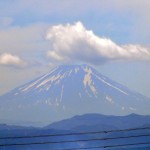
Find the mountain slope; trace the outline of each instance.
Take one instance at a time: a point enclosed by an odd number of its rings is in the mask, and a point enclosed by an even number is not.
[[[0,118],[7,118],[5,119],[13,118],[17,118],[38,121],[54,121],[70,117],[78,114],[93,113],[99,113],[117,115],[123,115],[131,113],[149,114],[150,99],[138,93],[134,92],[130,90],[126,87],[120,84],[115,82],[101,74],[93,68],[87,65],[70,65],[66,66],[59,66],[55,68],[46,74],[24,85],[19,87],[0,97]]]

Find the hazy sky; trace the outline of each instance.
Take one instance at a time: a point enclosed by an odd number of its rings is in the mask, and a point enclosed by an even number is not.
[[[150,46],[149,38],[150,40],[150,1],[148,0],[68,0],[12,0],[1,0],[0,3],[0,94],[2,94],[17,86],[29,81],[45,73],[55,66],[61,64],[74,64],[87,63],[97,68],[100,72],[138,92],[150,97]]]

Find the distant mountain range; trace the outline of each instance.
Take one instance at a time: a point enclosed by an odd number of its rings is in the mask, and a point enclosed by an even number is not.
[[[0,97],[0,119],[12,120],[12,118],[16,120],[20,120],[36,122],[40,121],[45,122],[52,122],[56,121],[77,115],[88,113],[99,113],[107,115],[126,115],[131,113],[144,114],[150,114],[150,108],[149,110],[150,103],[150,99],[138,93],[133,91],[122,85],[113,81],[107,77],[101,74],[93,68],[87,65],[63,65],[55,68],[46,74],[11,91]]]
[[[92,129],[93,130],[97,129],[100,130],[109,130],[113,128],[114,129],[118,129],[133,128],[146,125],[149,126],[150,126],[150,115],[146,116],[134,114],[132,114],[125,116],[115,116],[96,114],[86,114],[79,116],[75,116],[69,119],[64,120],[56,122],[55,122],[45,127],[47,129],[65,130],[77,130],[78,132],[78,129],[84,131],[88,130],[88,131]]]
[[[98,114],[87,114],[79,116],[53,123],[42,128],[27,127],[11,126],[4,124],[0,125],[0,138],[5,137],[23,136],[42,135],[49,135],[47,134],[53,135],[57,134],[78,133],[85,133],[92,132],[116,130],[121,129],[125,129],[150,127],[150,116],[145,116],[133,114],[126,116],[109,116]],[[100,140],[88,141],[76,142],[62,143],[52,144],[34,145],[20,146],[0,147],[0,149],[11,150],[29,150],[27,149],[34,150],[41,150],[48,149],[52,150],[61,149],[78,148],[91,147],[107,145],[113,145],[124,144],[135,143],[150,142],[150,136],[144,136],[140,137],[109,140]],[[134,135],[142,135],[150,133],[150,129],[145,130],[138,130],[119,132],[114,132],[91,134],[76,135],[64,136],[54,136],[46,137],[18,139],[10,139],[0,140],[0,144],[19,143],[30,143],[45,142],[47,141],[52,142],[57,141],[76,140],[89,139],[110,138],[123,136],[126,137]],[[136,145],[128,147],[121,147],[115,148],[112,150],[147,150],[150,148],[150,144],[148,145]],[[100,150],[104,150],[102,147]],[[93,148],[92,150],[97,150]]]

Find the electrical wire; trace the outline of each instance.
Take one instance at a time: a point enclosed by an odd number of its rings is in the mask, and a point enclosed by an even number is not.
[[[137,145],[135,146],[141,145],[145,145],[150,144],[150,142],[142,142],[140,143],[135,143],[123,144],[113,145],[101,146],[89,147],[79,148],[75,148],[61,149],[54,149],[57,150],[79,150],[90,149],[94,149],[105,148],[103,149],[108,148],[113,148],[122,147],[129,146],[133,146]]]
[[[144,134],[142,135],[138,135],[124,136],[117,137],[107,138],[99,138],[87,139],[73,140],[56,141],[52,141],[48,142],[50,141],[44,142],[38,142],[24,143],[19,143],[5,144],[0,144],[0,147],[13,146],[17,146],[30,145],[34,145],[49,144],[58,144],[67,143],[82,142],[88,142],[95,141],[99,141],[104,140],[102,141],[111,140],[121,139],[130,138],[145,137],[146,137],[150,136],[150,134]]]
[[[129,146],[133,146],[137,145],[135,146],[142,145],[146,145],[150,144],[150,142],[142,142],[140,143],[133,143],[125,144],[111,145],[100,146],[90,147],[78,148],[74,148],[60,149],[54,149],[57,150],[79,150],[88,149],[92,149],[105,148],[111,148],[120,147]],[[41,144],[50,144],[48,142],[44,142]],[[17,144],[16,146],[18,146]]]
[[[126,129],[114,130],[102,131],[88,132],[81,132],[75,133],[75,132],[73,133],[55,134],[38,135],[34,135],[22,136],[14,136],[10,137],[12,136],[8,137],[0,137],[0,140],[7,139],[18,139],[29,138],[33,138],[48,137],[62,136],[66,136],[81,135],[96,134],[106,133],[104,134],[108,133],[117,132],[124,132],[133,131],[142,130],[146,130],[150,129],[150,127],[145,127],[143,128],[132,128]]]

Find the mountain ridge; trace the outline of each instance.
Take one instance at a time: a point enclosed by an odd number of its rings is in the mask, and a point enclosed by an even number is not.
[[[148,124],[150,124],[150,115],[145,115],[131,114],[124,116],[105,115],[103,114],[85,114],[83,115],[77,115],[71,118],[70,118],[56,122],[54,122],[51,124],[45,127],[47,129],[65,130],[71,130],[75,129],[77,130],[81,128],[79,127],[85,126],[93,130],[96,129],[91,127],[96,126],[98,127],[96,128],[100,128],[104,129],[106,125],[111,127],[109,130],[113,127],[115,129],[123,129],[134,128],[142,126]],[[84,127],[83,130],[85,130]],[[138,119],[138,123],[137,121]]]

